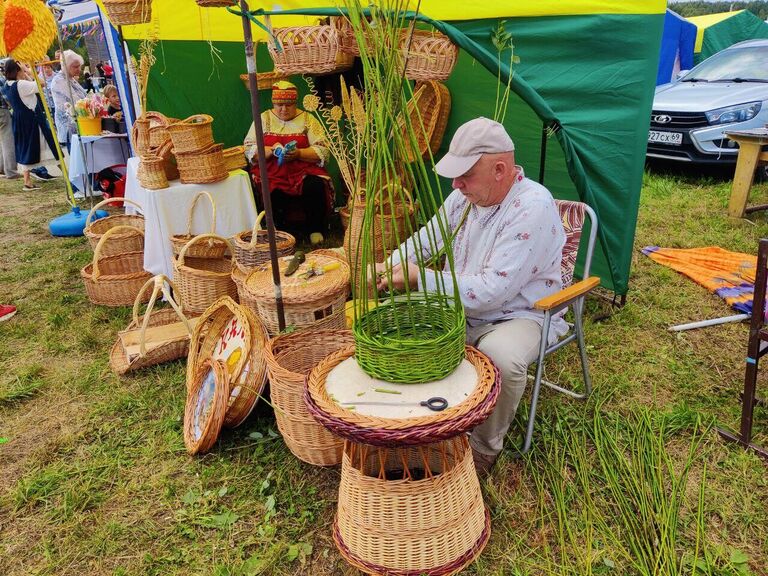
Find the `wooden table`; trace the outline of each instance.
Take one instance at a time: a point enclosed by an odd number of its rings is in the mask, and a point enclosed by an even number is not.
[[[747,208],[747,204],[750,188],[753,181],[755,169],[762,163],[768,162],[768,151],[763,151],[763,146],[768,145],[768,129],[763,128],[749,130],[726,132],[726,136],[739,144],[739,152],[730,197],[728,211],[729,216],[739,218],[743,217],[745,213],[763,209],[768,209],[768,205],[764,205]]]

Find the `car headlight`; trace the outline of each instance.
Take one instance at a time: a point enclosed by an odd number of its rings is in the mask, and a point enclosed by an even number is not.
[[[706,112],[707,119],[710,125],[734,123],[746,121],[751,119],[757,115],[761,108],[761,102],[753,102],[729,107],[722,108]]]

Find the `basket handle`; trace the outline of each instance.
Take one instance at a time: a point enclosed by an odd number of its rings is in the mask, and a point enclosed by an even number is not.
[[[143,213],[143,208],[139,204],[132,200],[126,198],[118,197],[111,197],[113,198],[104,199],[91,209],[86,220],[85,227],[86,229],[89,228],[92,223],[92,219],[98,209],[103,206],[112,203],[122,202],[126,202],[136,207]]]
[[[215,234],[216,228],[216,208],[215,203],[210,193],[206,191],[200,191],[194,197],[190,205],[187,224],[187,236],[192,236],[191,229],[195,206],[196,206],[198,201],[202,196],[206,196],[210,202],[212,210],[212,219],[211,234]]]
[[[252,235],[251,240],[249,244],[249,248],[254,248],[257,242],[258,231],[261,230],[261,223],[267,212],[263,211],[257,215],[257,217],[254,225],[252,229]]]
[[[141,326],[139,338],[140,348],[140,357],[146,356],[146,332],[151,314],[158,295],[161,293],[168,302],[184,324],[190,337],[192,332],[188,320],[166,287],[166,283],[174,292],[176,289],[174,284],[168,277],[163,274],[158,274],[146,282],[142,287],[138,293],[133,308],[133,324],[138,326],[138,312],[140,308],[142,296],[150,286],[153,286],[152,294],[147,306]]]
[[[120,231],[127,231],[138,232],[144,237],[144,233],[142,230],[129,226],[122,225],[111,228],[104,233],[98,242],[95,249],[92,262],[93,266],[92,273],[92,278],[94,282],[98,281],[100,274],[98,263],[100,259],[102,247],[109,238]]]
[[[190,246],[203,239],[216,239],[224,241],[227,245],[230,251],[230,259],[234,264],[234,249],[230,240],[214,233],[210,233],[206,234],[203,234],[193,237],[182,249],[177,258],[177,262],[179,266],[184,266],[185,262],[185,256],[187,251]]]

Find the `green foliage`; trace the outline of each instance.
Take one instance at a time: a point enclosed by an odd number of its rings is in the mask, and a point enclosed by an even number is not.
[[[710,2],[702,0],[696,1],[688,1],[671,3],[668,7],[682,16],[687,17],[726,12],[745,9],[750,11],[764,21],[768,18],[768,1],[763,0],[744,2],[730,2],[726,1],[714,2]]]

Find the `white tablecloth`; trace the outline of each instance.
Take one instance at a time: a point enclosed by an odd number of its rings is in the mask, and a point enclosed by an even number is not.
[[[216,233],[227,238],[253,227],[258,212],[252,194],[249,175],[243,170],[232,171],[226,180],[212,184],[183,184],[178,180],[172,181],[167,189],[149,190],[142,187],[137,178],[139,159],[134,157],[128,160],[128,164],[125,197],[139,204],[143,209],[145,221],[144,269],[153,274],[163,273],[173,278],[173,255],[170,235],[185,234],[190,204],[198,191],[204,190],[210,193],[216,205]],[[211,213],[210,204],[205,197],[198,201],[192,221],[192,234],[208,233],[211,229]],[[133,212],[131,205],[126,203],[126,212]]]
[[[100,136],[85,136],[81,137],[76,134],[72,136],[69,164],[68,168],[70,181],[79,187],[84,186],[83,177],[87,174],[96,173],[110,166],[125,164],[130,155],[130,151],[127,134],[119,134]],[[85,158],[83,158],[83,149],[85,153]]]

